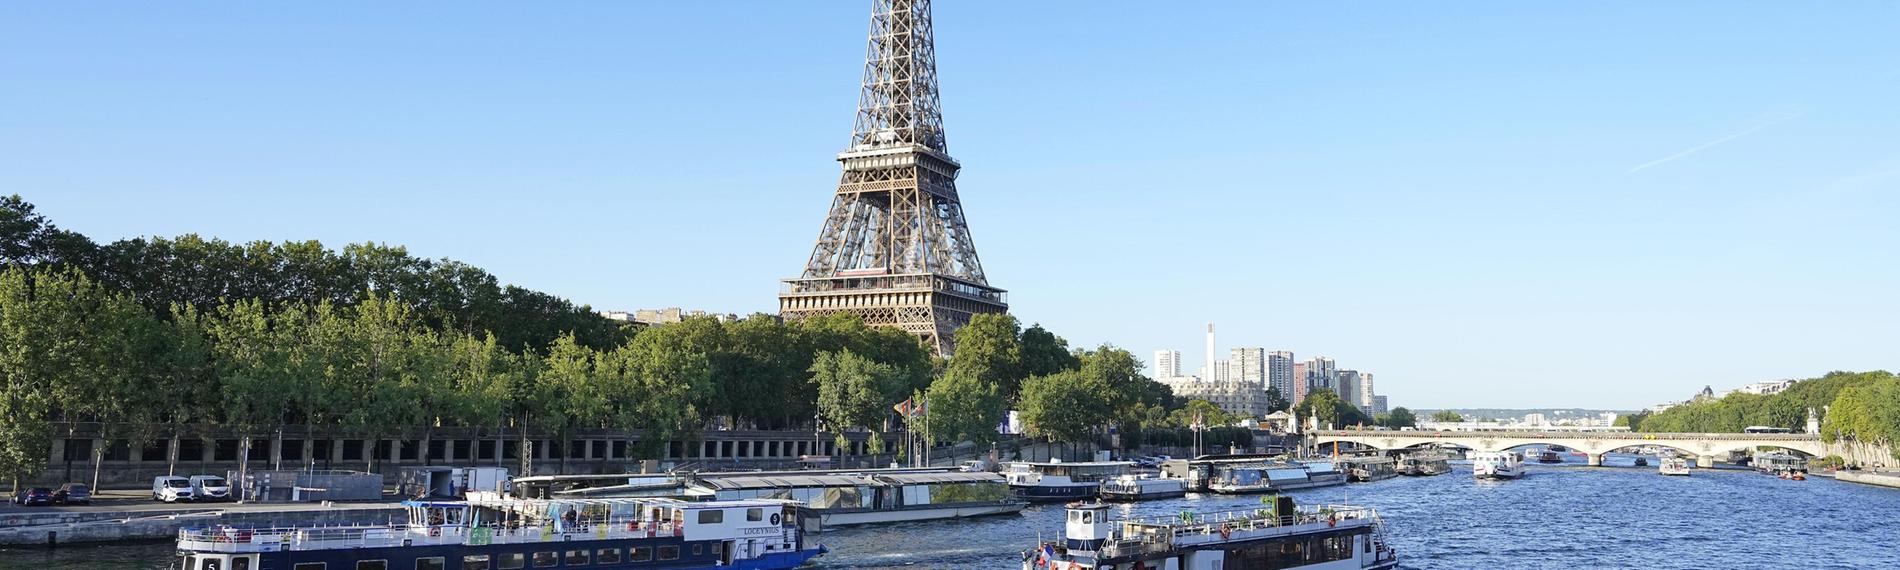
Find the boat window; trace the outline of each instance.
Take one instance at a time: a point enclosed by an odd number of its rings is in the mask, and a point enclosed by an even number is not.
[[[621,550],[616,548],[614,549],[599,549],[596,553],[595,559],[602,564],[615,564],[621,562]]]
[[[525,555],[522,553],[506,553],[499,555],[498,566],[500,570],[519,570],[525,567]]]
[[[1069,511],[1069,522],[1080,522],[1080,511]]]
[[[698,512],[697,519],[699,524],[718,524],[723,522],[723,517],[724,511],[721,509],[703,509]]]
[[[356,570],[388,570],[388,565],[386,560],[364,560],[356,562]]]
[[[678,546],[663,546],[658,548],[658,558],[663,561],[668,560],[678,560],[680,551]]]
[[[651,548],[643,547],[636,547],[631,550],[629,558],[631,562],[643,562],[652,560],[652,552]]]
[[[1084,524],[1093,524],[1094,520],[1094,511],[1083,511],[1082,514],[1082,518],[1081,522]]]
[[[293,570],[326,570],[326,563],[317,562],[315,563],[298,563],[293,566]]]
[[[251,570],[251,558],[248,556],[239,556],[232,559],[232,570]]]
[[[490,570],[490,557],[487,555],[466,555],[463,557],[462,570]]]
[[[222,558],[212,557],[208,557],[201,560],[200,570],[222,570]]]
[[[416,559],[414,568],[417,570],[446,570],[446,563],[444,557],[428,557]],[[234,567],[233,570],[240,570]]]
[[[699,556],[703,554],[703,544],[694,544],[692,547],[692,555]]]
[[[582,550],[570,550],[565,552],[565,564],[569,566],[582,566],[590,564],[590,550],[580,549]]]
[[[746,520],[749,522],[758,522],[763,520],[764,516],[764,509],[760,508],[748,508],[746,514]]]
[[[542,551],[533,553],[533,566],[537,568],[557,566],[559,561],[557,552],[553,551]]]

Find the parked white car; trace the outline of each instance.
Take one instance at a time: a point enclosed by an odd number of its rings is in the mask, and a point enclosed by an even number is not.
[[[194,475],[189,478],[191,489],[195,500],[215,500],[219,501],[231,499],[231,489],[228,482],[222,477],[211,475]]]
[[[195,496],[193,490],[192,483],[189,479],[179,476],[156,476],[152,488],[152,498],[157,501],[169,503],[194,500]]]

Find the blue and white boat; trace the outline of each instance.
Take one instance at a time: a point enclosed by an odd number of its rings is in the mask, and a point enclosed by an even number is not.
[[[221,526],[182,529],[176,546],[184,570],[497,570],[582,566],[598,570],[789,570],[827,551],[823,546],[806,544],[800,524],[805,510],[794,502],[765,500],[698,502],[641,498],[574,499],[517,499],[479,492],[466,501],[408,501],[406,524],[264,528]]]
[[[1007,463],[1005,472],[1010,490],[1017,497],[1030,502],[1061,502],[1094,499],[1103,481],[1115,478],[1125,473],[1133,466],[1132,462],[1052,462],[1017,462]]]

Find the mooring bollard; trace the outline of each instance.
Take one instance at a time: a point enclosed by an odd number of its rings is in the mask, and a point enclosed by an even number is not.
[[[48,531],[46,542],[47,546],[56,546],[57,542],[57,531]]]

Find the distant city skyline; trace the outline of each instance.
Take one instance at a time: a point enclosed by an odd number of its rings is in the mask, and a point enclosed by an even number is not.
[[[1900,366],[1892,346],[1900,336],[1900,115],[1895,3],[1684,2],[1635,5],[1209,4],[1221,17],[1156,4],[1103,10],[1078,2],[936,4],[938,61],[950,151],[964,166],[956,183],[986,270],[1024,324],[1040,324],[1082,349],[1108,342],[1141,354],[1169,345],[1188,348],[1183,370],[1202,369],[1193,334],[1212,320],[1232,345],[1334,357],[1347,369],[1375,372],[1391,404],[1417,408],[1549,406],[1642,409],[1701,389]],[[864,3],[630,3],[564,7],[475,4],[447,10],[421,5],[117,6],[109,19],[83,4],[11,4],[0,18],[0,105],[22,111],[0,118],[0,192],[19,193],[62,227],[102,240],[193,233],[233,240],[377,241],[488,268],[502,280],[607,310],[689,306],[720,314],[776,311],[779,279],[799,273],[839,178],[835,156],[848,142],[864,53]]]

